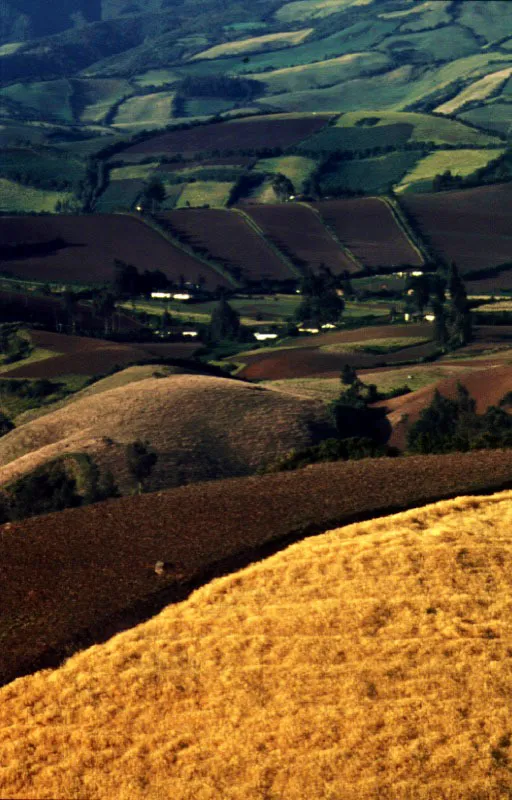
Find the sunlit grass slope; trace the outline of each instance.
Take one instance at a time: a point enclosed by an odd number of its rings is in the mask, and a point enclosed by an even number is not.
[[[510,694],[512,690],[512,625],[510,619],[512,579],[512,495],[511,491],[489,497],[459,498],[396,515],[342,528],[304,541],[234,575],[213,581],[181,604],[168,608],[150,621],[71,658],[62,668],[17,680],[0,691],[0,795],[11,798],[173,798],[177,800],[342,798],[348,800],[503,798],[510,783]]]

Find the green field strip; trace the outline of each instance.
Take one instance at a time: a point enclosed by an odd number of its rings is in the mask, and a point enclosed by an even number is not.
[[[325,220],[320,212],[308,203],[304,202],[299,203],[306,207],[315,214],[316,214],[327,232],[346,256],[354,265],[359,271],[364,271],[365,268],[363,264],[351,250],[349,247],[342,243],[334,230]]]
[[[226,279],[234,288],[240,288],[240,284],[222,265],[199,254],[192,248],[182,242],[159,224],[157,220],[145,213],[144,217],[137,214],[130,212],[117,212],[118,214],[136,219],[142,222],[157,233],[175,247],[185,253],[189,256],[209,267]]]
[[[402,209],[396,200],[386,197],[378,197],[377,199],[384,203],[392,215],[397,226],[405,237],[409,244],[421,261],[424,266],[429,260],[423,244],[414,233],[407,220]]]
[[[250,215],[240,208],[232,208],[231,211],[242,217],[245,222],[265,243],[279,259],[290,271],[295,278],[302,278],[303,274],[281,250],[269,239],[267,237],[264,232]]]

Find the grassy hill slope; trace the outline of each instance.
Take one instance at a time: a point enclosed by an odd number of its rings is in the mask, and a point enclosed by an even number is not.
[[[510,624],[512,492],[487,497],[464,497],[336,530],[302,542],[235,575],[211,582],[183,603],[168,608],[147,623],[71,658],[62,668],[24,678],[0,690],[3,768],[0,789],[7,796],[75,795],[85,787],[91,800],[114,795],[118,797],[235,798],[250,800],[273,795],[298,800],[313,791],[316,798],[342,796],[348,800],[407,800],[421,787],[424,795],[455,800],[473,795],[498,800],[508,784],[510,652],[512,633]]]

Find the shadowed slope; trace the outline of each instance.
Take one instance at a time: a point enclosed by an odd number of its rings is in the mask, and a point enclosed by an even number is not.
[[[512,584],[512,492],[488,498],[460,498],[391,517],[342,528],[302,542],[235,575],[212,582],[183,603],[167,609],[147,623],[70,659],[60,670],[23,678],[0,691],[1,757],[5,767],[0,778],[0,791],[4,796],[116,798],[237,799],[254,800],[273,796],[296,800],[308,797],[353,800],[483,797],[498,800],[509,783],[510,712],[512,627],[509,613]]]

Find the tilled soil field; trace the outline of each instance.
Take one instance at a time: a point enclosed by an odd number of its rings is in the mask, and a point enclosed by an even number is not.
[[[114,280],[114,260],[118,259],[136,266],[139,271],[159,269],[177,283],[183,274],[186,280],[196,282],[202,274],[208,288],[214,289],[219,285],[226,286],[231,285],[221,274],[174,246],[138,218],[125,215],[93,215],[58,215],[19,217],[0,217],[0,237],[2,241],[2,267],[17,277],[29,280],[104,283]]]
[[[0,638],[0,681],[4,683],[41,667],[56,665],[76,649],[101,640],[158,612],[167,604],[183,599],[195,588],[217,575],[234,571],[252,561],[259,560],[301,538],[351,522],[421,505],[439,499],[512,486],[512,451],[487,451],[467,454],[370,460],[312,466],[296,472],[198,484],[158,493],[129,497],[4,525],[0,529]],[[155,573],[156,561],[166,562],[162,576]]]
[[[420,266],[424,263],[397,224],[388,206],[380,198],[369,197],[365,198],[330,200],[313,204],[324,220],[335,232],[343,244],[347,246],[364,265],[370,267],[389,267],[406,265]]]
[[[294,261],[302,266],[317,269],[322,264],[330,268],[333,274],[359,271],[359,265],[347,256],[339,245],[326,229],[317,215],[306,205],[292,204],[274,205],[246,205],[245,210],[263,230],[266,236]]]
[[[133,145],[122,152],[122,160],[134,160],[151,155],[171,155],[180,154],[187,156],[215,151],[266,148],[271,141],[273,147],[290,147],[323,128],[329,120],[323,116],[301,118],[294,116],[290,118],[255,117],[249,120],[225,122],[217,124],[195,126],[187,130],[171,131],[165,134],[154,137]]]
[[[261,236],[256,233],[241,215],[235,212],[216,209],[192,209],[166,212],[163,217],[182,240],[194,247],[204,250],[205,254],[219,261],[231,270],[237,269],[250,280],[260,280],[264,278],[283,280],[293,280],[296,276]]]
[[[506,183],[459,191],[442,192],[433,194],[407,194],[400,200],[404,205],[432,246],[448,263],[454,260],[463,273],[488,268],[511,261],[512,250],[512,184]],[[485,280],[485,286],[494,285],[497,289],[506,279],[507,273]],[[479,292],[477,282],[471,285],[471,292]]]

